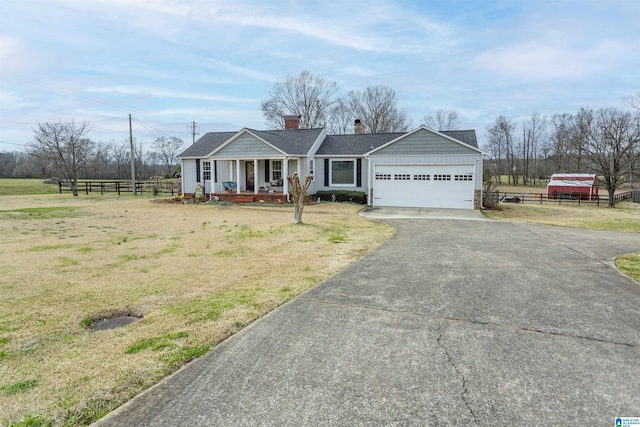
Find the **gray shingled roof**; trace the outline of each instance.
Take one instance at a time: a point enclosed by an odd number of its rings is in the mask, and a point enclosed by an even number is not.
[[[208,132],[200,138],[192,145],[176,157],[181,158],[199,158],[207,156],[212,151],[237,133],[238,132]]]
[[[405,134],[406,133],[381,133],[377,134],[360,134],[338,135],[328,135],[319,149],[316,155],[362,155],[391,141]]]
[[[263,131],[248,129],[250,132],[263,139],[284,152],[293,155],[306,155],[322,131],[322,129],[296,129]],[[239,132],[209,132],[204,135],[178,156],[178,158],[201,157],[206,156]]]
[[[313,144],[318,138],[323,129],[317,128],[315,129],[295,129],[279,130],[263,131],[247,129],[259,137],[263,139],[284,152],[291,155],[307,155]]]
[[[362,155],[406,134],[398,131],[397,133],[362,134],[334,135],[327,135],[317,153],[319,155]],[[306,155],[322,131],[322,129],[296,129],[263,131],[246,129],[286,153],[292,155]],[[206,156],[239,132],[208,132],[178,156],[180,158],[194,158]],[[476,134],[474,130],[454,130],[452,131],[439,131],[443,134],[463,142],[478,149]]]
[[[478,144],[475,130],[452,130],[448,131],[440,131],[438,132],[465,143],[473,147],[478,148]]]

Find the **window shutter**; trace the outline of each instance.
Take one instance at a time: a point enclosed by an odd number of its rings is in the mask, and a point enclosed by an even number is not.
[[[198,184],[201,180],[200,163],[200,159],[196,159],[196,181]]]
[[[218,182],[217,175],[217,160],[215,160],[213,161],[214,177],[214,182]]]
[[[362,159],[358,158],[356,161],[356,186],[361,188],[362,184]]]
[[[329,163],[329,159],[325,158],[327,159],[324,159],[324,186],[327,187],[329,186]]]
[[[265,182],[269,183],[271,181],[270,178],[270,160],[265,160]]]

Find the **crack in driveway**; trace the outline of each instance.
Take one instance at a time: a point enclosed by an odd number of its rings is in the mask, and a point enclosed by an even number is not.
[[[350,307],[354,307],[400,314],[404,314],[438,320],[443,320],[455,322],[460,322],[479,325],[495,327],[549,335],[561,337],[578,339],[619,346],[623,346],[633,348],[640,348],[640,343],[631,343],[615,341],[575,334],[571,334],[550,330],[520,326],[478,320],[435,315],[404,310],[397,310],[377,307],[361,304],[344,303],[336,301],[298,296],[297,300]]]
[[[441,342],[442,336],[442,325],[439,321],[437,330],[438,336],[436,341],[439,347],[442,348],[446,355],[448,363],[452,366],[455,371],[457,376],[461,378],[462,384],[462,392],[460,395],[460,397],[469,412],[473,418],[473,423],[478,424],[479,420],[472,408],[466,396],[468,391],[466,384],[466,379],[464,375],[458,368],[454,362],[446,346]]]

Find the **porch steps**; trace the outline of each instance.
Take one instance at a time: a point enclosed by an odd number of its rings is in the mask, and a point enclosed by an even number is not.
[[[254,195],[247,195],[242,194],[238,195],[235,195],[233,199],[233,203],[239,204],[246,203],[252,203],[254,200]]]

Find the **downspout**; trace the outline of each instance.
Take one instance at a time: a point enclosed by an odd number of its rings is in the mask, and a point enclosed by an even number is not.
[[[283,191],[286,195],[287,201],[288,203],[292,203],[290,198],[288,181],[289,171],[289,164],[290,156],[286,156],[285,158],[284,165],[283,165],[285,170],[283,171],[285,176],[285,179],[283,179]]]
[[[372,194],[371,184],[372,176],[372,172],[371,161],[368,153],[365,153],[364,156],[365,160],[367,160],[368,166],[367,165],[368,170],[367,177],[367,205],[371,207],[373,199]]]

